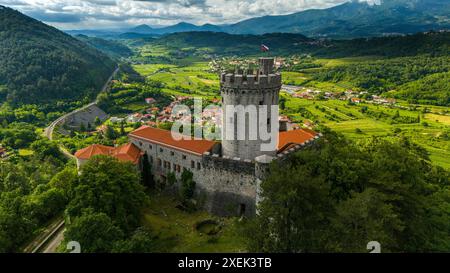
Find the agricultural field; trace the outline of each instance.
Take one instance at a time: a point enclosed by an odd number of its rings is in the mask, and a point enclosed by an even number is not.
[[[143,76],[151,80],[164,83],[164,88],[161,90],[167,94],[178,96],[187,96],[185,95],[207,97],[209,98],[218,96],[219,90],[219,80],[218,75],[210,72],[209,63],[207,62],[195,62],[188,66],[183,66],[159,64],[152,64],[134,65],[133,68]]]
[[[323,125],[352,139],[357,140],[374,137],[395,138],[406,137],[425,148],[429,153],[430,159],[436,164],[445,168],[450,169],[450,123],[449,125],[450,116],[442,113],[443,108],[434,108],[427,106],[416,105],[413,110],[401,109],[392,106],[392,107],[364,103],[357,105],[350,104],[346,101],[332,100],[309,100],[289,97],[284,95],[287,99],[286,108],[282,113],[287,115],[295,122],[302,124],[305,120],[309,120],[318,126]],[[424,109],[437,112],[424,113]]]

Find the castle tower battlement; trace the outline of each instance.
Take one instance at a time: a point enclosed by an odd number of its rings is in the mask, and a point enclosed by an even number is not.
[[[221,94],[223,101],[223,107],[222,111],[225,118],[222,119],[224,123],[222,127],[222,151],[223,155],[233,158],[239,158],[254,161],[256,157],[263,155],[276,156],[276,151],[266,152],[261,151],[261,146],[264,142],[260,140],[255,140],[248,137],[250,135],[249,130],[248,122],[256,122],[258,134],[261,124],[267,124],[268,129],[271,127],[270,120],[265,119],[261,120],[258,112],[258,121],[250,121],[247,119],[245,123],[246,139],[242,140],[231,140],[226,138],[227,134],[227,128],[226,123],[234,122],[234,132],[238,131],[238,126],[242,126],[238,119],[236,114],[231,113],[227,113],[227,106],[257,106],[267,106],[268,114],[269,118],[271,114],[271,106],[279,104],[279,93],[281,89],[282,82],[280,73],[274,72],[274,58],[259,58],[259,69],[255,71],[251,70],[238,70],[234,73],[222,74],[220,78]]]
[[[263,90],[268,89],[273,89],[281,86],[281,75],[277,73],[278,74],[254,74],[251,70],[246,73],[243,71],[238,71],[238,74],[230,74],[222,73],[220,81],[222,88],[239,89],[259,89]]]

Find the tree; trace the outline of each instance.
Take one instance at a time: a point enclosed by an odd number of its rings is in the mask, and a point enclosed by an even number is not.
[[[68,166],[54,176],[52,178],[49,183],[49,186],[56,189],[60,190],[68,200],[70,200],[73,194],[73,190],[76,185],[77,185],[78,177],[78,173],[76,168],[69,166]]]
[[[99,117],[97,116],[94,121],[94,125],[96,126],[100,126],[102,123]]]
[[[35,153],[36,156],[41,160],[42,160],[50,156],[60,160],[64,160],[65,159],[58,146],[56,143],[46,139],[41,139],[32,143],[30,147]]]
[[[335,236],[334,240],[337,241],[333,251],[338,252],[355,252],[357,253],[366,252],[366,242],[375,241],[382,242],[382,246],[385,252],[396,247],[395,236],[404,230],[404,223],[399,219],[399,215],[392,204],[393,197],[372,188],[370,188],[361,193],[354,193],[352,197],[342,202],[336,206],[336,217],[333,218],[331,225],[335,232]]]
[[[284,97],[280,97],[279,101],[280,105],[280,109],[283,110],[285,110],[286,106],[286,98]]]
[[[125,128],[125,121],[122,121],[120,125],[120,134],[121,136],[125,136],[126,135]]]
[[[325,136],[314,146],[293,155],[281,163],[275,161],[271,167],[269,178],[262,182],[262,201],[258,207],[259,214],[255,219],[250,221],[245,233],[250,251],[275,252],[366,252],[366,246],[369,241],[378,241],[382,244],[384,252],[419,252],[442,251],[450,246],[449,181],[450,173],[430,164],[427,154],[419,147],[405,140],[391,142],[377,138],[356,144],[330,132],[325,132]]]
[[[66,242],[72,241],[76,241],[80,243],[82,253],[102,253],[111,252],[112,249],[115,243],[122,239],[124,235],[120,228],[116,226],[108,215],[104,213],[97,213],[92,209],[86,209],[78,217],[73,218],[72,222],[67,228],[64,235]]]
[[[176,174],[174,172],[170,172],[167,177],[168,184],[171,186],[175,185],[177,181]]]
[[[130,239],[121,241],[116,244],[113,249],[113,252],[120,253],[149,253],[153,251],[155,243],[152,235],[149,229],[141,227],[135,231]]]
[[[79,129],[81,132],[86,132],[86,127],[84,123],[81,123]]]
[[[155,185],[154,177],[152,173],[152,167],[149,161],[148,155],[146,152],[143,157],[142,166],[142,173],[141,178],[142,176],[142,184],[151,189],[154,189]]]
[[[68,216],[73,217],[80,216],[84,208],[91,208],[96,213],[104,213],[112,219],[123,231],[128,232],[135,229],[140,221],[140,212],[146,201],[146,196],[144,192],[144,188],[140,183],[140,177],[137,168],[131,162],[124,163],[114,158],[106,156],[96,156],[89,160],[81,169],[81,173],[77,185],[74,190],[73,198],[69,204],[67,210]]]
[[[109,125],[106,126],[105,137],[108,139],[112,140],[116,139],[117,135],[117,134],[113,127]]]
[[[263,183],[264,195],[264,200],[258,209],[260,214],[255,221],[246,232],[247,238],[249,238],[249,250],[261,252],[314,252],[326,251],[327,247],[325,239],[329,236],[329,232],[328,228],[329,218],[333,213],[331,201],[329,197],[330,187],[324,180],[322,176],[313,174],[307,171],[307,167],[297,166],[286,171],[282,166],[275,166],[271,171],[271,176]]]
[[[187,200],[191,199],[194,195],[196,183],[193,179],[193,174],[190,170],[185,169],[182,174],[181,179],[181,191],[180,193],[183,200]]]

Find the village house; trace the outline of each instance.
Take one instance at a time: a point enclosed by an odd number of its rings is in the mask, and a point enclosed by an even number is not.
[[[141,160],[143,154],[140,149],[133,144],[129,143],[118,147],[113,147],[97,144],[95,144],[80,150],[75,153],[75,157],[77,160],[77,166],[79,170],[89,159],[95,156],[100,155],[110,156],[116,158],[121,161],[126,162],[130,162],[140,168]]]

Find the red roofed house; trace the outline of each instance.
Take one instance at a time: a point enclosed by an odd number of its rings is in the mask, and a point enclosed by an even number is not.
[[[95,156],[100,155],[111,156],[116,158],[124,162],[130,162],[140,167],[140,165],[142,154],[141,150],[134,145],[129,143],[119,147],[112,147],[103,145],[95,144],[80,150],[75,153],[75,156],[77,160],[77,165],[79,169],[90,159]]]

